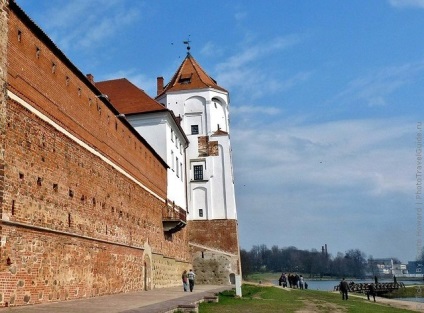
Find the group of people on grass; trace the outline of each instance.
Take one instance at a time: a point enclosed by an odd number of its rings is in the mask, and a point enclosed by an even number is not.
[[[279,286],[292,288],[306,289],[308,288],[308,284],[304,281],[304,277],[301,275],[289,273],[287,276],[287,274],[283,272],[280,277],[279,280]]]
[[[292,288],[307,289],[309,285],[304,281],[304,277],[301,275],[291,273],[287,275],[287,274],[283,272],[280,277],[278,281],[279,281],[279,286]],[[342,295],[342,300],[348,300],[348,293],[350,289],[349,283],[343,278],[340,282],[339,286],[339,290]],[[376,289],[375,284],[371,283],[367,285],[367,290],[366,294],[369,301],[371,295],[375,303]],[[355,284],[352,281],[351,284]]]
[[[183,288],[186,293],[189,289],[191,293],[192,292],[194,287],[195,274],[191,268],[188,273],[187,270],[184,270],[182,274],[182,278]]]

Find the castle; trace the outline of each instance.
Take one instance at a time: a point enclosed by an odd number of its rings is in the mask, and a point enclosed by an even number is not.
[[[189,54],[168,84],[164,85],[162,77],[158,79],[158,95],[155,101],[127,81],[123,80],[130,88],[123,94],[108,93],[106,82],[95,83],[92,76],[83,74],[13,0],[0,0],[0,148],[0,306],[15,306],[76,299],[116,293],[181,285],[181,271],[194,267],[199,283],[235,284],[241,278],[237,224],[228,122],[228,92],[211,79]]]

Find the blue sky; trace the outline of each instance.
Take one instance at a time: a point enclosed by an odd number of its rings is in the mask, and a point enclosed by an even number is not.
[[[231,133],[241,247],[248,250],[254,245],[262,244],[320,250],[325,243],[332,255],[352,249],[359,249],[375,258],[396,257],[403,261],[414,260],[417,254],[417,240],[423,237],[417,226],[418,217],[415,202],[417,187],[417,127],[424,119],[424,0],[366,0],[350,1],[328,0],[207,1],[65,0],[16,1],[82,72],[93,74],[96,81],[125,77],[154,97],[156,89],[156,76],[163,76],[167,82],[185,57],[184,40],[191,39],[191,53],[206,71],[223,87],[230,91]]]

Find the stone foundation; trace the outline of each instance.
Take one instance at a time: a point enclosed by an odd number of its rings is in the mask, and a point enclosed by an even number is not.
[[[235,276],[241,275],[238,239],[238,225],[236,220],[204,220],[202,221],[189,221],[188,225],[190,234],[189,233],[191,253],[193,257],[193,265],[196,276],[196,282],[200,284],[235,284]]]

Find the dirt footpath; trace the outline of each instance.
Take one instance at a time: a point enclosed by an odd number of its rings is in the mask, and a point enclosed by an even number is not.
[[[376,297],[376,304],[380,304],[379,303],[387,305],[393,307],[403,309],[405,309],[417,312],[424,312],[424,303],[414,302],[410,301],[406,301],[394,299],[389,299],[380,297]],[[366,296],[357,295],[350,293],[349,296],[358,297],[367,300]]]
[[[305,306],[301,309],[296,311],[296,313],[312,313],[323,312],[342,313],[346,313],[347,309],[344,307],[336,305],[336,304],[318,300],[304,300],[303,302]],[[377,298],[376,305],[382,305],[397,308],[404,309],[417,312],[424,312],[424,303],[420,303],[408,301],[404,301],[391,299],[381,298]],[[368,301],[366,297],[358,295],[349,294],[349,297],[355,297],[362,298],[367,301]]]
[[[424,312],[424,303],[422,303],[416,302],[391,299],[376,297],[376,303],[382,303],[398,309],[404,309],[413,311],[418,312]],[[368,299],[364,296],[362,296],[349,294],[349,296],[358,297],[366,299]]]

